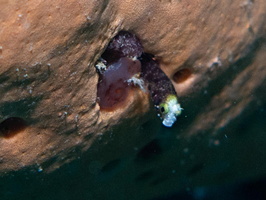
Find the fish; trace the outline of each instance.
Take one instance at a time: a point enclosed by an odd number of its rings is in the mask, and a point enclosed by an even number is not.
[[[136,87],[137,85],[144,92],[148,92],[159,117],[160,117],[164,126],[168,127],[172,127],[181,113],[183,109],[180,104],[173,85],[168,76],[164,73],[160,67],[159,61],[151,54],[145,52],[140,40],[136,35],[126,31],[121,31],[112,39],[106,48],[98,62],[95,66],[100,75],[98,86],[98,93],[100,108],[112,108],[120,102],[118,101],[125,101],[128,89],[127,88],[132,86]],[[114,93],[115,91],[119,92]]]

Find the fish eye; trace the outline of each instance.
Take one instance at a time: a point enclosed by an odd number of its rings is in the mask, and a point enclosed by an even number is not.
[[[167,104],[165,103],[161,103],[159,106],[159,111],[163,114],[165,114],[169,112],[169,109]]]

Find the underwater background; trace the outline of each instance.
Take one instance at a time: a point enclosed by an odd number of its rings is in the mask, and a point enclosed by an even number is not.
[[[143,138],[155,131],[154,136],[147,145],[140,149],[136,149],[133,154],[123,158],[115,158],[103,167],[97,160],[91,160],[91,155],[102,151],[98,147],[92,148],[88,152],[80,154],[77,159],[48,174],[43,172],[42,168],[27,168],[21,171],[7,173],[0,177],[0,200],[53,200],[57,199],[70,200],[113,199],[168,200],[172,199],[205,200],[263,200],[266,196],[266,97],[265,89],[266,83],[265,78],[260,86],[254,89],[252,95],[254,100],[237,116],[231,119],[223,126],[216,129],[214,124],[190,137],[185,137],[191,125],[198,118],[199,112],[203,117],[206,110],[210,110],[209,103],[224,87],[235,80],[239,72],[249,67],[257,52],[266,44],[262,39],[256,43],[249,55],[235,63],[239,67],[236,72],[227,76],[222,75],[212,82],[204,91],[200,91],[196,99],[184,98],[182,105],[185,109],[182,115],[171,129],[156,125],[161,121],[155,117],[141,126]],[[114,129],[112,134],[107,133],[115,148],[117,142],[120,146],[127,145],[117,137]],[[260,65],[265,68],[265,61]],[[224,118],[231,116],[229,112]],[[263,54],[266,55],[266,51],[262,50]]]

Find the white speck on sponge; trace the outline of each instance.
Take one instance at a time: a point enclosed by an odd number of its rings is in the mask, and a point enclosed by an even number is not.
[[[127,80],[127,83],[132,84],[135,86],[139,86],[142,91],[146,92],[146,89],[145,88],[143,79],[139,78],[135,76],[133,76],[133,77]]]

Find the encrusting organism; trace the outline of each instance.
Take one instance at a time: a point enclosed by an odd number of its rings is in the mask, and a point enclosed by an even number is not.
[[[109,44],[99,60],[95,66],[100,75],[99,80],[97,94],[99,105],[102,110],[112,110],[119,106],[120,103],[125,101],[130,89],[133,87],[138,87],[145,92],[148,91],[159,116],[163,121],[163,125],[170,128],[175,122],[177,116],[181,114],[182,109],[180,105],[174,88],[170,80],[160,68],[158,62],[153,55],[144,52],[139,39],[135,35],[125,31],[120,31]]]

